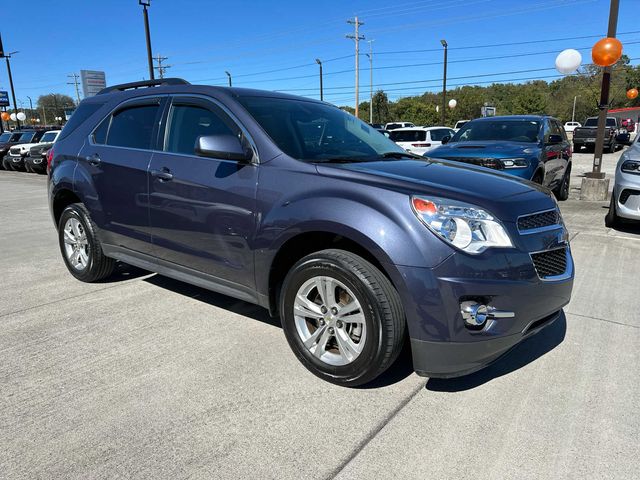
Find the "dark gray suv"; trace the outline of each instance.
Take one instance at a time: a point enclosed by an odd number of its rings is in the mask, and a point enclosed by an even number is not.
[[[555,200],[545,188],[512,176],[454,162],[430,160],[407,153],[367,124],[329,104],[284,94],[254,90],[191,85],[177,78],[112,86],[81,103],[49,153],[49,200],[63,258],[71,274],[81,281],[97,281],[110,275],[117,260],[263,306],[281,318],[284,333],[294,353],[311,372],[328,381],[353,387],[373,380],[394,362],[409,336],[415,371],[424,376],[447,377],[462,375],[483,367],[523,340],[556,320],[569,300],[573,281],[573,263],[566,231]]]

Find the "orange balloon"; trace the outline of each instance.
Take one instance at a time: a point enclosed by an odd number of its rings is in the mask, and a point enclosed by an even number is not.
[[[638,97],[639,92],[638,91],[636,88],[631,88],[633,89],[629,89],[626,93],[627,98],[632,99],[636,99],[634,98]]]
[[[2,112],[1,116],[2,120],[7,121],[10,119],[10,114],[7,112]]]
[[[623,48],[621,42],[616,38],[607,37],[596,42],[592,49],[592,59],[595,64],[602,67],[610,66],[616,63],[621,57]]]

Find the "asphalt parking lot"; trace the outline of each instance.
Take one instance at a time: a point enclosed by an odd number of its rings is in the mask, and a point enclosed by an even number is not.
[[[560,204],[571,235],[577,275],[572,300],[561,319],[486,370],[459,379],[439,380],[415,376],[406,357],[391,372],[369,388],[345,389],[323,382],[304,370],[290,351],[279,324],[258,307],[159,276],[123,266],[108,282],[89,285],[74,280],[62,264],[46,201],[46,177],[0,170],[0,272],[0,478],[282,478],[473,478],[637,478],[640,453],[640,381],[640,297],[637,290],[640,267],[640,229],[630,226],[618,231],[604,227],[607,202],[579,202],[579,176],[590,167],[592,155],[575,154],[571,199]],[[604,170],[612,173],[618,154],[605,155]]]

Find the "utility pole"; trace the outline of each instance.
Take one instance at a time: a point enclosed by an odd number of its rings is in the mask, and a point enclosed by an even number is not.
[[[368,40],[369,46],[369,52],[367,55],[369,59],[370,67],[370,92],[369,119],[369,123],[372,124],[373,122],[373,59],[372,44],[374,40]]]
[[[27,96],[28,100],[29,98],[30,108],[30,122],[32,126],[33,124],[33,107],[32,100],[30,96]]]
[[[154,80],[154,71],[152,58],[152,54],[150,34],[148,14],[148,7],[150,7],[151,0],[138,0],[140,5],[143,6],[143,15],[145,27],[146,45],[147,49],[148,65],[149,70],[150,80]]]
[[[444,60],[443,83],[442,101],[441,118],[441,125],[445,127],[446,105],[446,90],[447,68],[447,58],[448,46],[447,41],[443,39],[441,43],[444,49]]]
[[[0,35],[0,58],[5,58],[7,67],[8,76],[10,84],[11,91],[14,110],[17,112],[17,106],[16,99],[11,70],[10,63],[10,59],[14,54],[19,53],[16,51],[5,54],[4,50],[1,37]],[[16,119],[17,127],[20,128],[20,121]]]
[[[572,113],[572,124],[575,120],[575,112],[577,96],[574,96],[574,99]]]
[[[228,77],[228,81],[229,87],[232,87],[232,77],[230,72],[229,71],[225,71],[225,73]]]
[[[171,68],[171,65],[162,65],[162,62],[168,59],[168,57],[164,57],[158,54],[158,56],[153,58],[157,61],[157,66],[153,68],[158,69],[158,74],[160,79],[163,79],[166,69]]]
[[[357,16],[352,20],[348,20],[347,23],[353,25],[355,33],[352,35],[346,35],[346,38],[353,39],[355,42],[355,115],[358,119],[359,111],[359,41],[365,39],[365,36],[359,34],[359,27],[365,23],[359,21]]]
[[[320,100],[323,101],[323,68],[322,63],[320,59],[316,59],[316,62],[319,66],[319,71],[320,91]]]
[[[43,120],[43,125],[46,126],[47,124],[46,115],[46,111],[44,105],[42,105]]]
[[[78,80],[79,76],[79,75],[75,73],[73,73],[66,76],[69,78],[74,80],[70,81],[72,82],[67,82],[68,85],[74,85],[75,87],[77,101],[77,105],[79,105],[81,100],[80,101],[79,84]]]
[[[609,96],[611,73],[612,67],[605,67],[603,73],[601,88],[601,92],[600,103],[598,107],[600,109],[597,127],[597,132],[592,171],[585,174],[587,178],[605,179],[605,174],[601,172],[601,166],[604,142],[605,127],[608,110]],[[619,9],[619,0],[611,0],[609,18],[607,37],[612,38],[616,37],[618,15]]]

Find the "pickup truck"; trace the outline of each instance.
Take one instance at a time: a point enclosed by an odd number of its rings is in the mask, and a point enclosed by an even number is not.
[[[575,128],[573,132],[573,146],[575,152],[579,152],[583,146],[590,152],[594,151],[597,134],[598,117],[590,117],[585,120],[584,126]],[[622,127],[619,120],[614,117],[607,117],[606,121],[604,143],[604,149],[606,152],[613,153],[619,143],[627,143],[629,140],[629,134],[626,129]]]

